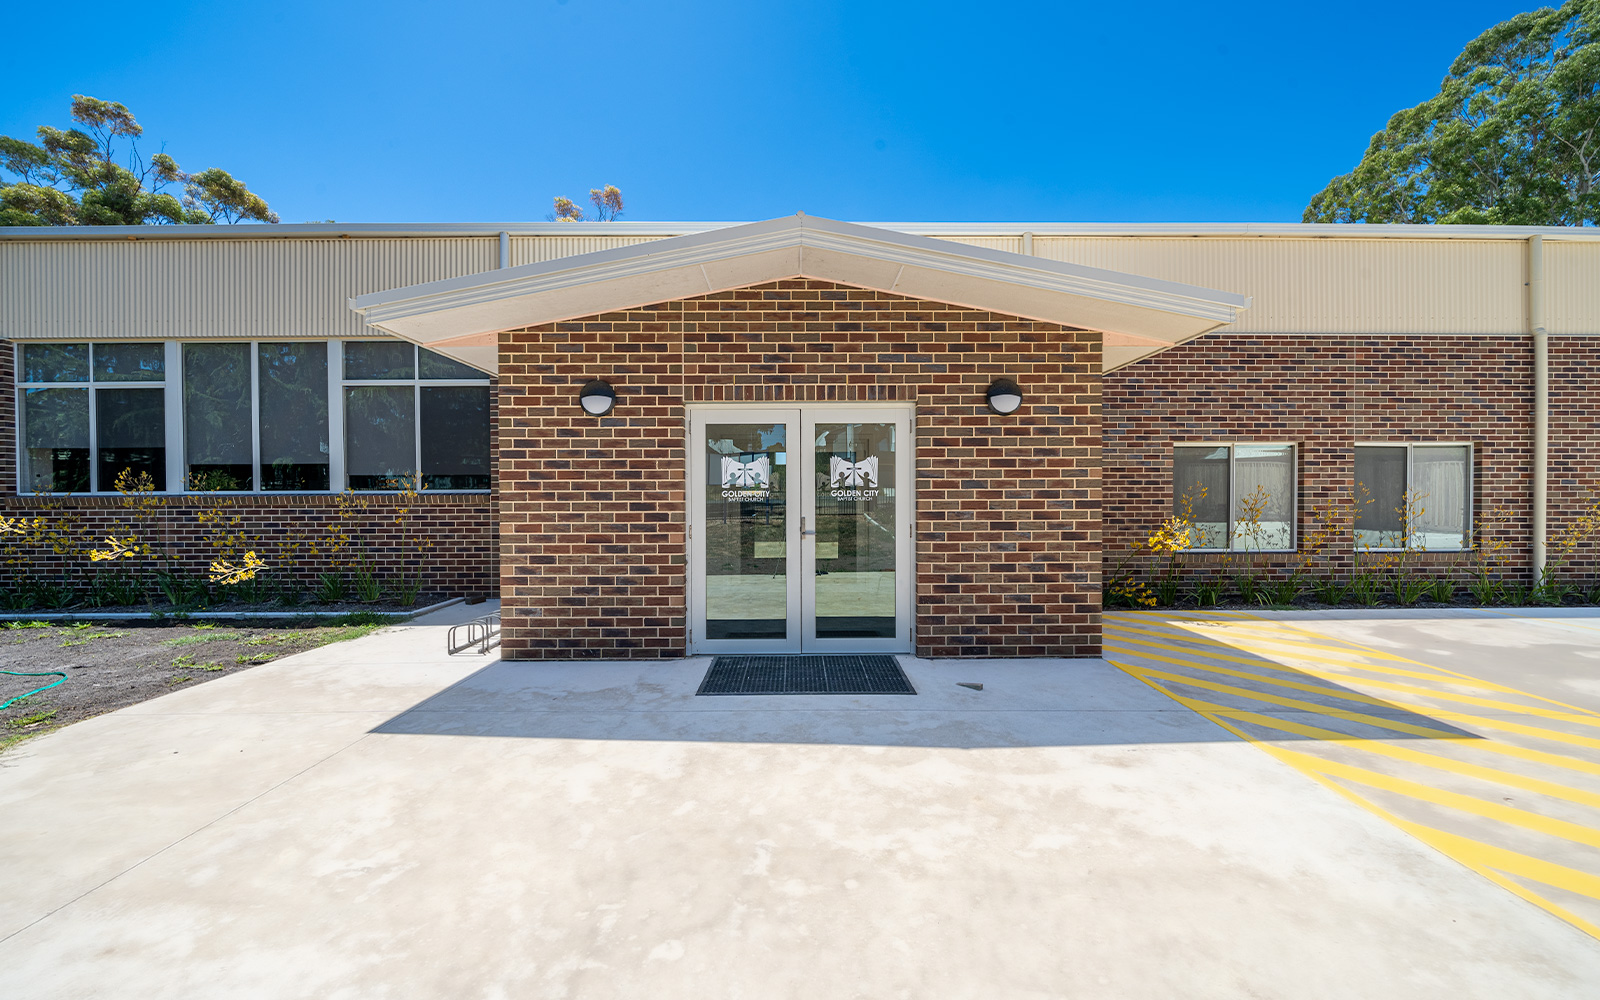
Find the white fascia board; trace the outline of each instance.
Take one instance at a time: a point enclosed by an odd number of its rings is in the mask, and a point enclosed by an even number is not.
[[[837,222],[797,216],[380,292],[351,298],[349,305],[370,323],[424,343],[453,336],[555,322],[577,316],[690,297],[790,277],[813,277],[1070,325],[1114,329],[1167,341],[1233,321],[1251,300],[1234,293]]]

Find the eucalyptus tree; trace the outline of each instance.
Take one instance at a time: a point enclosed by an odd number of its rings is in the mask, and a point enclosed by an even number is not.
[[[1569,0],[1560,7],[1535,9],[1496,25],[1469,43],[1453,63],[1436,96],[1394,115],[1352,172],[1333,179],[1304,209],[1304,222],[1439,223],[1551,225],[1592,225],[1600,223],[1600,0]]]
[[[226,171],[214,168],[187,174],[164,150],[144,159],[137,147],[144,130],[127,106],[76,94],[70,103],[74,126],[63,130],[44,125],[37,129],[37,143],[0,135],[0,225],[20,226],[125,225],[231,223],[249,220],[274,223],[279,221],[265,201]],[[181,196],[166,192],[166,187],[181,187]]]

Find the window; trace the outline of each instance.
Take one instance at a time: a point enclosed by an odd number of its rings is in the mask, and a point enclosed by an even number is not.
[[[1355,447],[1355,476],[1357,483],[1356,547],[1375,549],[1459,550],[1465,548],[1471,517],[1471,445],[1372,444]]]
[[[124,343],[48,343],[19,345],[18,386],[21,438],[20,489],[31,491],[70,492],[107,492],[115,489],[118,476],[125,471],[148,474],[157,490],[166,490],[166,350],[163,343],[128,342]]]
[[[20,491],[112,492],[123,469],[148,473],[158,491],[309,492],[394,489],[397,481],[420,470],[425,487],[436,490],[489,490],[489,378],[482,372],[407,343],[392,341],[303,340],[255,342],[24,343],[17,347]]]
[[[1296,460],[1294,444],[1232,444],[1182,445],[1174,446],[1173,513],[1177,516],[1190,516],[1197,533],[1191,547],[1196,550],[1269,551],[1291,551],[1295,548]]]
[[[486,375],[475,369],[405,342],[346,342],[343,356],[346,471],[351,488],[358,490],[390,489],[402,478],[419,471],[425,488],[439,490],[486,490],[491,486],[488,424],[489,394]]]
[[[330,487],[328,343],[320,341],[246,343],[189,343],[183,345],[183,397],[187,485],[190,489],[214,491],[327,491]]]

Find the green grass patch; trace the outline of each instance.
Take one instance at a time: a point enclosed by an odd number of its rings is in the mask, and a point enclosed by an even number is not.
[[[8,725],[15,728],[24,728],[40,724],[58,715],[55,708],[36,713],[8,721]]]
[[[52,627],[50,622],[42,621],[9,621],[5,623],[5,628],[9,630],[22,629],[33,629],[48,628]]]
[[[233,632],[201,631],[215,626],[195,626],[194,632],[163,641],[163,645],[174,646],[185,646],[216,641],[235,640],[241,638],[241,633]]]
[[[127,636],[128,632],[101,632],[84,634],[80,633],[81,638],[68,638],[61,643],[62,647],[69,647],[86,645],[95,640],[109,638],[117,638]]]

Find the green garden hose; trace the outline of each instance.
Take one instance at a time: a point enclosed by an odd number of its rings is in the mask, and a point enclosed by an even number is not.
[[[0,670],[0,674],[35,677],[48,676],[57,676],[59,679],[9,700],[0,705],[0,712],[17,702],[64,683],[68,675],[64,672],[55,671],[34,673]]]

